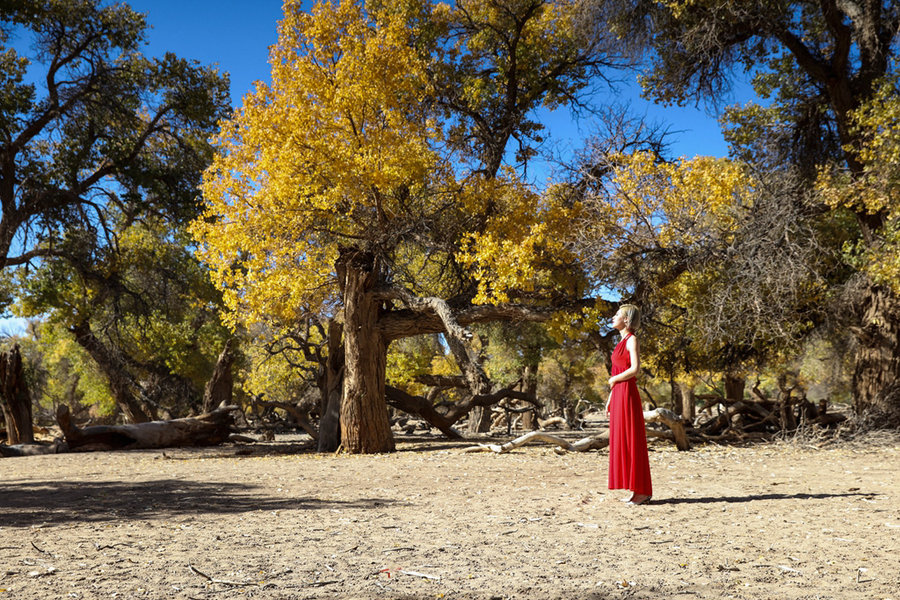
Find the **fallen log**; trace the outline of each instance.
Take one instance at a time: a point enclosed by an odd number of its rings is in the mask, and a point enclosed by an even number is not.
[[[69,408],[63,404],[57,411],[57,420],[63,432],[70,451],[91,451],[199,446],[216,445],[228,440],[234,424],[234,411],[239,410],[237,406],[226,406],[198,416],[164,421],[155,421],[122,425],[78,427],[72,422]]]
[[[684,420],[671,410],[664,408],[657,408],[651,411],[644,411],[643,415],[646,423],[657,422],[661,422],[670,428],[673,436],[676,446],[679,451],[687,451],[691,449],[691,445],[685,429]]]
[[[542,442],[556,445],[557,453],[568,451],[582,452],[597,449],[606,448],[609,444],[608,432],[592,437],[583,438],[573,443],[560,437],[537,431],[532,431],[503,444],[481,444],[464,448],[462,452],[483,452],[506,453],[516,448],[535,442]]]
[[[34,456],[61,453],[68,451],[68,445],[63,441],[57,441],[50,444],[39,444],[35,443],[10,445],[0,445],[0,457],[13,457]]]
[[[609,436],[608,432],[592,437],[583,438],[573,443],[569,442],[563,438],[540,431],[532,431],[503,444],[481,444],[465,448],[463,452],[486,452],[505,453],[530,443],[542,442],[557,445],[556,452],[574,451],[581,452],[590,450],[606,448],[609,444]],[[680,451],[690,450],[691,446],[683,420],[671,410],[663,408],[657,408],[651,411],[644,411],[644,418],[646,423],[661,422],[669,427],[671,431],[671,437]],[[652,437],[663,437],[670,439],[669,434],[648,429],[647,433]]]

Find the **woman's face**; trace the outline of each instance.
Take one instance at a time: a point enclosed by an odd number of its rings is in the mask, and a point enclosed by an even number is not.
[[[624,315],[622,310],[619,310],[614,316],[612,320],[612,327],[617,330],[622,331],[625,327],[625,320]]]

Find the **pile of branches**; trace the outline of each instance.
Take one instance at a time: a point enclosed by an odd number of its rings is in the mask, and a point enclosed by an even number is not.
[[[796,388],[781,388],[774,400],[760,391],[758,383],[752,389],[748,398],[731,399],[715,394],[698,395],[696,399],[705,401],[705,405],[689,433],[690,437],[707,441],[740,441],[752,439],[772,439],[776,436],[794,432],[803,427],[815,426],[830,428],[846,421],[847,417],[839,412],[829,412],[828,401],[822,400],[817,404],[809,401],[801,389],[798,394]]]

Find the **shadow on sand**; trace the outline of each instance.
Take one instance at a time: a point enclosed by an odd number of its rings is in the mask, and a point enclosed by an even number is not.
[[[742,496],[701,497],[689,498],[670,498],[652,499],[651,504],[658,505],[697,504],[728,503],[741,503],[778,500],[796,500],[865,497],[871,497],[878,494],[858,492],[850,493],[825,493],[811,494],[807,493],[787,494],[762,494]]]
[[[259,487],[243,483],[201,482],[166,479],[139,482],[107,481],[76,481],[66,482],[38,481],[6,482],[0,486],[0,524],[6,527],[25,527],[80,522],[97,522],[175,517],[181,515],[220,514],[282,510],[373,509],[396,504],[393,500],[362,498],[350,501],[326,500],[310,497],[281,496],[273,497],[261,493]]]

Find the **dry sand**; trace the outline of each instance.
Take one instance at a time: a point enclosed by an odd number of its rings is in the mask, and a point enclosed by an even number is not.
[[[426,436],[405,436],[394,455],[324,456],[300,451],[295,438],[252,447],[231,445],[202,449],[73,454],[0,459],[0,600],[125,598],[218,599],[386,598],[431,599],[556,598],[597,600],[631,598],[900,599],[900,440],[895,436],[815,447],[794,442],[736,448],[709,446],[679,453],[666,442],[652,442],[651,459],[655,493],[653,504],[636,508],[618,501],[627,493],[606,491],[606,451],[557,456],[549,446],[529,446],[504,455],[461,453],[463,446]]]

